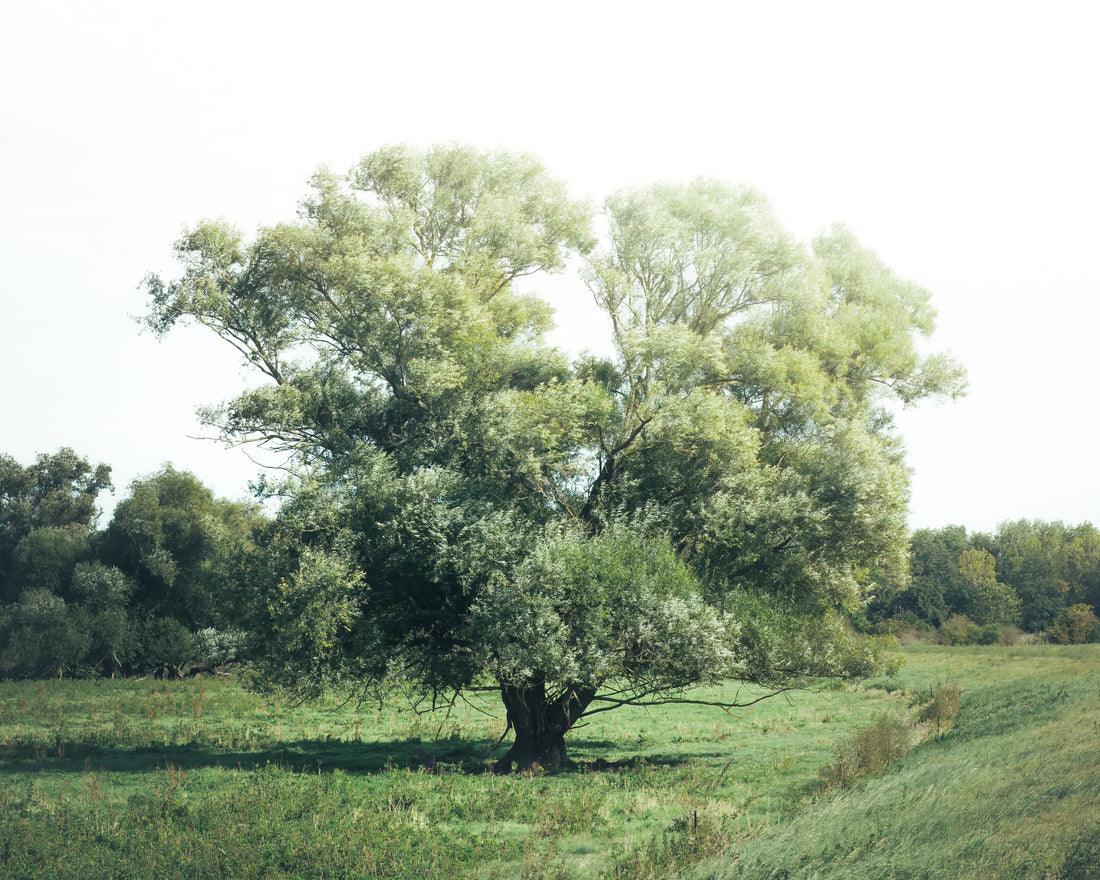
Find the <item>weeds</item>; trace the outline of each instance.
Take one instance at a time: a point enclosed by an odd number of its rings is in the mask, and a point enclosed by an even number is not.
[[[615,851],[601,876],[602,880],[659,880],[698,862],[703,859],[717,855],[733,844],[738,836],[729,820],[693,811],[689,814],[675,820],[670,827],[649,841],[629,851]]]
[[[939,687],[932,691],[928,702],[920,711],[919,717],[922,722],[935,726],[936,735],[939,736],[950,727],[961,706],[961,691],[956,683]]]
[[[835,751],[833,761],[821,769],[817,778],[803,787],[804,802],[819,800],[836,792],[851,788],[867,778],[880,773],[892,763],[906,754],[915,743],[914,731],[910,725],[891,715],[883,714],[870,725],[853,732]],[[799,809],[796,803],[788,805],[788,812]]]

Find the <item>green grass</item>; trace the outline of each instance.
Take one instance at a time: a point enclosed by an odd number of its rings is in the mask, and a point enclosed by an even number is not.
[[[918,646],[909,652],[909,663],[897,676],[879,683],[893,691],[928,695],[936,686],[951,683],[961,689],[961,707],[952,727],[907,754],[882,773],[840,793],[808,805],[793,818],[756,837],[749,846],[726,851],[692,868],[686,878],[952,878],[1079,878],[1100,876],[1100,646],[944,649]]]
[[[1100,852],[1100,647],[946,648],[917,645],[899,674],[864,687],[827,686],[763,702],[738,719],[698,706],[666,706],[601,714],[568,738],[573,768],[543,775],[496,776],[482,771],[503,729],[495,703],[460,704],[446,718],[384,708],[287,703],[232,679],[0,683],[0,876],[6,878],[555,878],[709,878],[1096,878]]]
[[[384,877],[573,878],[660,876],[773,826],[843,738],[885,712],[911,712],[903,692],[833,686],[765,701],[738,719],[705,707],[671,706],[604,713],[569,736],[574,768],[546,775],[496,776],[481,771],[504,727],[496,704],[460,705],[446,719],[387,708],[293,704],[251,691],[242,680],[220,678],[185,681],[64,681],[0,683],[0,876],[7,878],[281,878]]]

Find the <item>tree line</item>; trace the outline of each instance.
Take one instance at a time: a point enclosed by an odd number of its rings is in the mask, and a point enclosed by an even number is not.
[[[961,644],[1011,639],[1015,630],[1046,637],[1060,643],[1100,641],[1100,629],[1095,612],[1100,608],[1100,531],[1090,523],[1069,526],[1061,522],[1019,520],[1002,522],[995,533],[971,532],[958,525],[918,530],[912,533],[908,582],[885,586],[858,618],[865,628],[876,631],[935,630],[945,644]]]
[[[286,539],[253,502],[219,499],[194,475],[166,464],[159,472],[133,481],[105,528],[97,528],[97,495],[112,488],[109,465],[91,463],[67,447],[22,466],[9,455],[0,455],[0,678],[181,673],[249,660],[249,630],[254,627],[263,589],[255,579],[270,576],[273,556],[286,550]],[[886,585],[850,618],[859,630],[878,633],[934,633],[946,644],[994,643],[1012,639],[1015,632],[1036,634],[1061,644],[1100,641],[1100,532],[1093,525],[1021,520],[1002,523],[995,533],[971,532],[959,525],[917,530],[911,535],[908,576]]]
[[[219,499],[192,474],[166,465],[156,473],[134,481],[105,528],[97,528],[97,495],[113,488],[108,464],[94,465],[67,447],[42,455],[25,467],[9,455],[0,455],[0,678],[50,677],[92,674],[107,676],[151,673],[180,675],[197,665],[209,668],[234,659],[244,650],[246,620],[238,612],[245,600],[245,563],[266,520],[254,504]]]

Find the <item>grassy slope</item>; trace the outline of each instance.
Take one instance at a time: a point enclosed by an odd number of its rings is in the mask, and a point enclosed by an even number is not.
[[[963,690],[962,707],[953,729],[913,751],[882,776],[813,807],[736,852],[727,853],[688,872],[691,878],[1030,878],[1100,876],[1100,867],[1091,854],[1100,855],[1100,646],[911,650],[908,667],[885,685],[925,693],[937,683],[956,682]],[[1076,849],[1078,858],[1063,866],[1064,853]]]

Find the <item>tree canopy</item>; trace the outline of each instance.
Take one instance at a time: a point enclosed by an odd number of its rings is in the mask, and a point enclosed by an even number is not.
[[[10,455],[0,454],[0,601],[12,601],[23,586],[20,569],[33,577],[51,577],[50,571],[58,568],[57,559],[80,554],[78,546],[92,531],[97,514],[96,498],[103,489],[112,489],[109,466],[102,463],[94,467],[70,448],[64,447],[53,454],[39,454],[33,464],[24,467]],[[50,530],[32,538],[35,530]],[[35,565],[28,564],[33,557]]]
[[[260,528],[261,519],[251,505],[218,498],[194,475],[167,464],[157,473],[133,481],[128,496],[117,505],[113,517],[102,537],[101,557],[126,575],[135,584],[134,601],[148,611],[177,620],[190,629],[233,626],[236,603],[234,562],[250,544],[253,530]]]
[[[218,499],[193,475],[166,465],[160,472],[134,481],[103,532],[95,529],[97,491],[110,485],[108,465],[94,468],[67,447],[56,453],[39,455],[34,465],[24,468],[7,456],[0,457],[0,547],[13,547],[0,564],[0,677],[33,677],[93,674],[109,676],[153,671],[179,675],[190,665],[208,668],[237,658],[244,637],[239,628],[239,589],[254,534],[267,524],[254,505]]]
[[[240,351],[265,382],[202,414],[231,443],[264,443],[292,456],[294,475],[270,486],[284,501],[256,570],[256,620],[267,675],[310,694],[331,687],[362,695],[393,683],[438,698],[480,686],[499,690],[515,740],[501,767],[563,762],[565,734],[582,716],[628,703],[683,699],[686,687],[731,676],[782,690],[807,675],[862,675],[882,666],[882,646],[847,635],[838,612],[855,609],[880,580],[906,578],[906,470],[888,406],[962,393],[963,372],[949,357],[922,353],[935,317],[926,291],[899,278],[842,226],[803,246],[782,229],[761,194],[716,180],[667,183],[616,192],[604,204],[602,237],[595,236],[595,212],[529,156],[447,144],[422,151],[398,145],[370,153],[344,176],[324,169],[314,175],[296,221],[259,229],[251,240],[221,221],[200,222],[177,242],[180,278],[147,277],[150,327],[162,334],[181,321],[199,321]],[[552,311],[522,285],[583,258],[581,280],[608,319],[614,356],[584,355],[574,363],[544,342]]]

